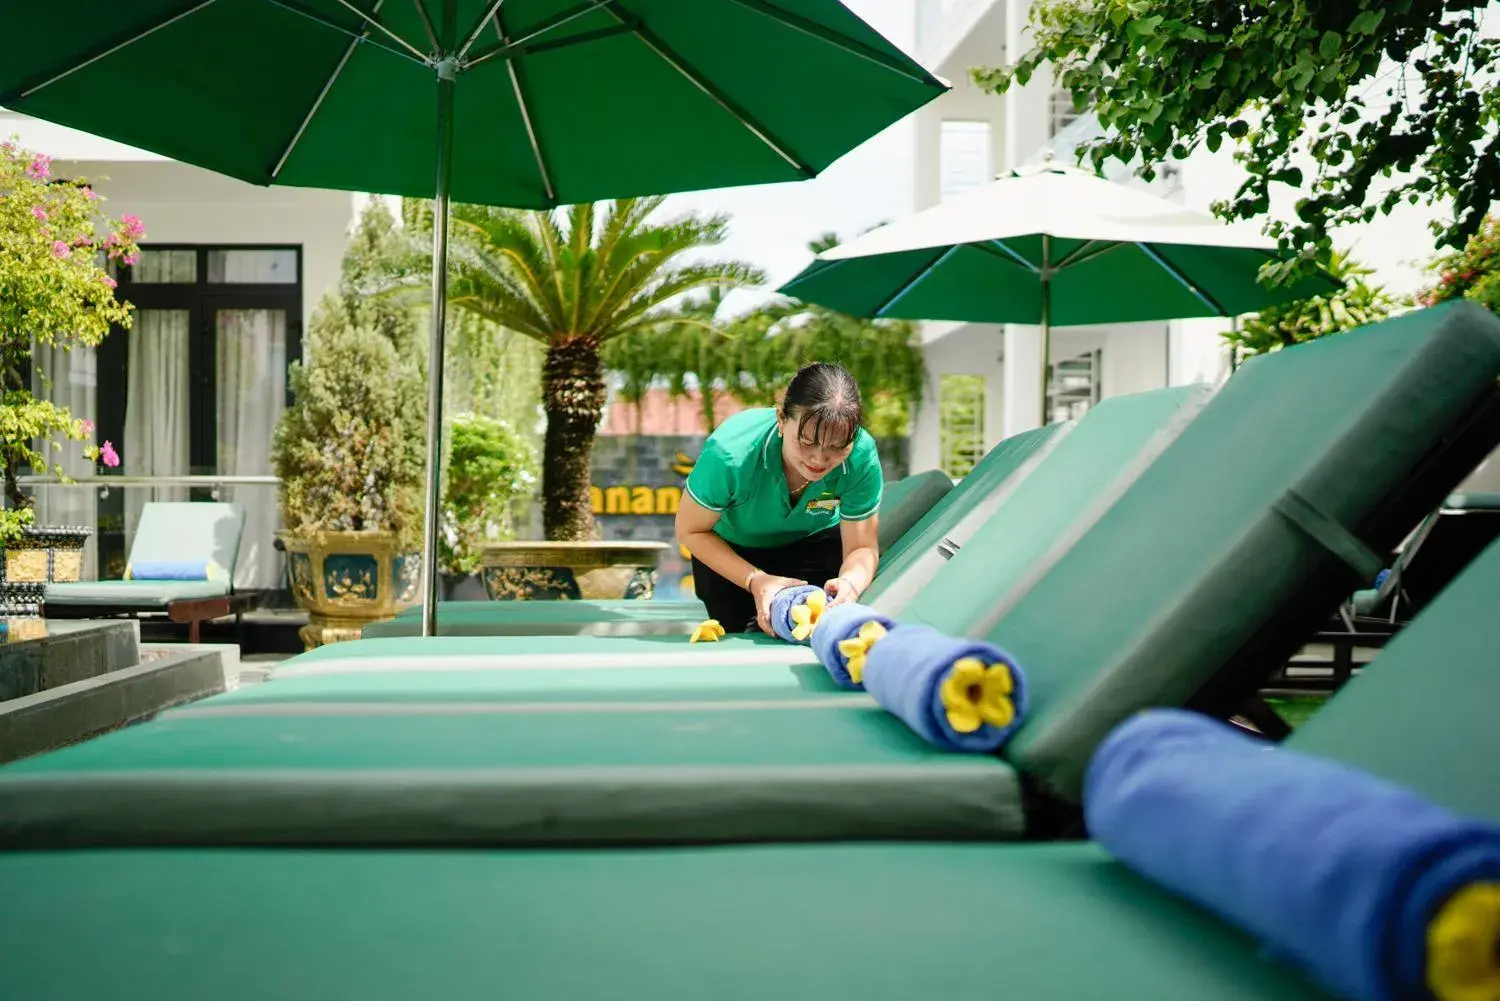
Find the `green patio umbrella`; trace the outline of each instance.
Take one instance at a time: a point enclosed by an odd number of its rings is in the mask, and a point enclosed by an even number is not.
[[[1271,288],[1256,279],[1262,265],[1275,258],[1274,245],[1255,229],[1226,225],[1211,216],[1074,168],[1052,163],[1013,172],[984,187],[870,232],[818,255],[814,262],[779,289],[781,293],[860,317],[1026,324],[1043,327],[1042,400],[1044,424],[1051,327],[1216,316],[1231,317],[1338,289],[1336,280],[1323,276]]]
[[[435,633],[438,466],[449,200],[527,208],[813,177],[849,150],[944,92],[945,86],[835,0],[105,0],[12,4],[4,15],[5,58],[0,66],[0,105],[261,185],[278,184],[436,198],[424,547],[424,634]]]

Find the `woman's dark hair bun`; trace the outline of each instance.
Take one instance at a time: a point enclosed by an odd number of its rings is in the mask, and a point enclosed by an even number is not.
[[[782,413],[785,418],[798,420],[798,437],[805,441],[817,441],[830,448],[844,448],[851,444],[864,421],[861,395],[857,383],[847,370],[838,364],[817,362],[805,366],[798,371],[788,386],[783,398]]]

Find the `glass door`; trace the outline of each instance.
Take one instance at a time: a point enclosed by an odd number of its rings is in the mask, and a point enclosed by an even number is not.
[[[269,476],[271,434],[287,403],[286,367],[301,356],[301,253],[297,247],[158,246],[144,247],[138,264],[121,270],[119,294],[136,307],[132,330],[112,333],[98,349],[98,371],[110,374],[98,382],[99,435],[120,445],[123,475],[153,477],[176,475]],[[273,545],[280,515],[274,485],[212,487],[151,487],[112,492],[100,506],[100,577],[119,577],[139,512],[147,500],[229,499],[245,507],[246,522],[235,574],[236,589],[281,588],[280,558]],[[105,524],[120,525],[106,558]]]

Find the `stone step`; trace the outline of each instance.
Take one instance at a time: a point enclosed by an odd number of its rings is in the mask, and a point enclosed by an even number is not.
[[[0,763],[59,748],[151,717],[166,709],[225,691],[223,657],[217,649],[186,647],[133,665],[0,703]]]

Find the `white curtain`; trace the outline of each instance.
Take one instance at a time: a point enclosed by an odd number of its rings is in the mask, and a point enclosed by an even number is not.
[[[216,316],[218,471],[221,475],[260,476],[272,473],[270,449],[273,429],[284,408],[286,385],[286,314],[278,309],[219,310]],[[281,575],[279,554],[274,549],[275,534],[280,525],[277,491],[271,487],[240,486],[233,488],[233,498],[245,508],[246,519],[235,575],[235,588],[253,589],[278,587]]]
[[[97,371],[95,350],[91,347],[79,347],[69,350],[38,344],[33,349],[32,391],[36,396],[68,409],[75,418],[96,420],[96,399]],[[36,524],[45,527],[80,526],[97,529],[97,493],[92,487],[74,486],[41,486],[34,490]],[[48,468],[34,470],[39,475],[50,475],[53,466],[60,466],[67,476],[78,479],[91,475],[93,463],[81,454],[85,445],[96,443],[97,438],[86,442],[62,441],[62,451],[54,451],[44,443],[42,449],[48,460]],[[84,579],[93,579],[97,571],[97,539],[91,535],[86,545],[82,573]]]
[[[136,313],[131,331],[127,334],[129,346],[124,441],[121,457],[123,474],[134,477],[189,475],[189,349],[190,315],[187,310],[141,310]],[[133,543],[135,530],[145,503],[150,500],[187,500],[188,494],[186,487],[129,487],[125,494],[125,525],[127,549]]]

